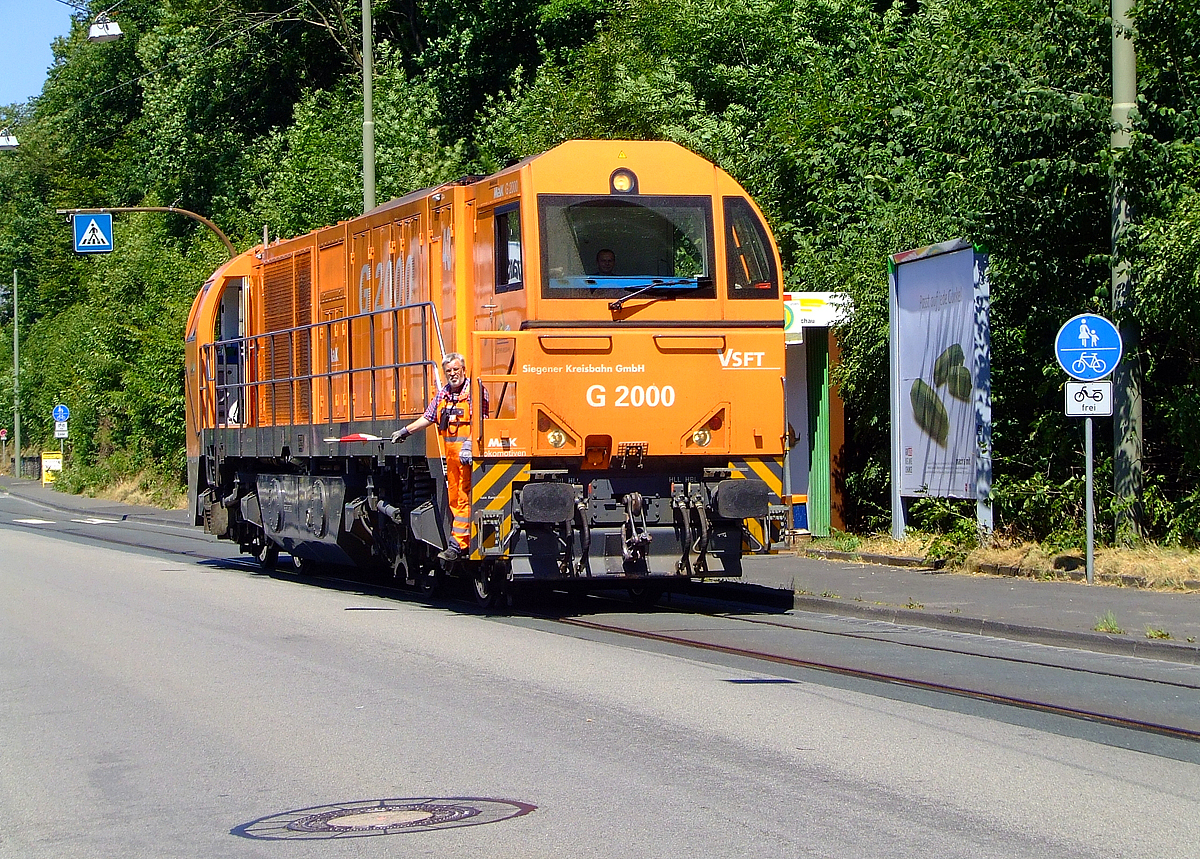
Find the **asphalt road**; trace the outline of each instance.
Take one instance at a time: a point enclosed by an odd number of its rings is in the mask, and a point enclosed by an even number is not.
[[[425,604],[261,575],[247,566],[205,559],[204,541],[167,532],[167,552],[122,547],[112,523],[77,522],[69,539],[24,523],[0,529],[0,857],[426,856],[557,857],[801,856],[938,857],[1193,857],[1200,840],[1200,766],[1165,754],[1146,754],[1025,722],[1015,723],[748,661],[714,660],[676,648],[646,646],[531,619],[492,619],[453,605]]]

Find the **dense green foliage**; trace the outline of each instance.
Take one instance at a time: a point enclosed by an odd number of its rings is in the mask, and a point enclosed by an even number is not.
[[[844,468],[850,526],[878,529],[888,512],[887,316],[886,257],[898,251],[964,235],[991,252],[996,494],[999,523],[1008,532],[1071,542],[1082,530],[1081,432],[1061,414],[1061,374],[1053,364],[1052,339],[1060,323],[1078,312],[1109,312],[1109,189],[1114,175],[1126,178],[1141,221],[1122,252],[1133,262],[1145,373],[1147,506],[1153,536],[1200,543],[1200,287],[1200,7],[1195,0],[1146,0],[1138,11],[1140,104],[1133,150],[1114,163],[1109,153],[1110,26],[1101,0],[875,2],[851,0],[376,0],[375,112],[380,200],[469,172],[485,172],[574,136],[673,139],[722,165],[760,201],[780,242],[791,288],[849,292],[855,313],[842,330],[839,378],[850,422]],[[86,43],[84,21],[56,47],[57,62],[39,99],[4,109],[22,147],[0,159],[0,271],[22,272],[22,405],[34,440],[47,438],[49,403],[71,404],[77,463],[178,469],[181,455],[181,332],[190,296],[221,257],[221,247],[194,224],[145,215],[117,220],[122,252],[107,260],[74,258],[57,207],[178,204],[210,215],[244,248],[256,242],[266,222],[274,234],[292,234],[357,214],[360,206],[361,88],[357,0],[125,0],[118,17],[128,38],[102,46]],[[1102,420],[1098,450],[1110,450]],[[934,524],[946,509],[926,504]],[[0,409],[12,407],[8,384]]]

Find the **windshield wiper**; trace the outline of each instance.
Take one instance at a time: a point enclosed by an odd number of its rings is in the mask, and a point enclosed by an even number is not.
[[[654,280],[645,285],[635,289],[635,291],[609,303],[608,308],[613,311],[618,311],[623,307],[624,303],[633,298],[652,290],[663,287],[684,286],[695,288],[705,285],[708,278],[686,278],[688,279],[664,280]]]

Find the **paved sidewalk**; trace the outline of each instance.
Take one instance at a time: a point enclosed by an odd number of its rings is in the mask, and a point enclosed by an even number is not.
[[[1200,593],[1176,593],[1058,581],[1049,581],[845,561],[832,561],[791,554],[745,559],[742,583],[763,588],[795,591],[794,609],[834,613],[1101,651],[1200,664]],[[1125,634],[1106,634],[1095,631],[1098,620],[1110,612]],[[1169,632],[1171,640],[1148,638],[1147,629]]]
[[[903,624],[929,626],[1078,648],[1200,664],[1200,593],[1172,593],[1101,585],[953,573],[938,570],[811,558],[789,553],[745,558],[743,578],[724,586],[740,596],[776,606],[789,605],[798,610],[858,616]],[[0,494],[9,493],[49,508],[107,518],[124,518],[190,524],[187,511],[137,506],[59,493],[36,482],[0,476]],[[1098,620],[1110,612],[1125,633],[1120,635],[1095,632]],[[1147,629],[1169,632],[1171,640],[1147,638]]]
[[[165,510],[161,508],[126,504],[114,501],[59,492],[50,487],[44,487],[37,481],[15,478],[0,474],[0,494],[7,493],[56,510],[81,513],[101,518],[122,519],[126,518],[170,522],[178,524],[191,524],[186,510]]]

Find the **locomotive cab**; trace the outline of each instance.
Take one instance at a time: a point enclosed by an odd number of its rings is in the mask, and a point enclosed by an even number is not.
[[[485,291],[480,297],[473,366],[493,408],[478,420],[475,523],[481,556],[505,557],[512,579],[738,576],[743,549],[764,550],[768,541],[762,521],[780,494],[783,450],[783,318],[778,256],[761,215],[743,191],[721,170],[672,144],[576,141],[485,181],[491,192],[477,195],[480,234],[493,240],[476,255]]]

